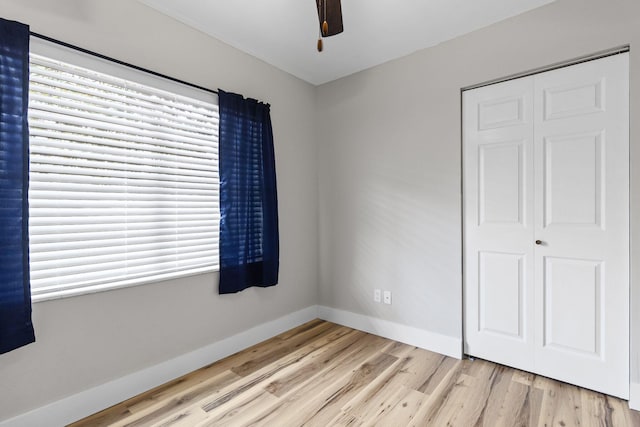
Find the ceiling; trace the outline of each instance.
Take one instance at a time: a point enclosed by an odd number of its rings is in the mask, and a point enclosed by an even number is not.
[[[317,53],[318,25],[315,0],[139,0],[144,4],[218,39],[314,85],[319,85],[437,44],[554,1],[546,0],[342,0],[344,33],[324,39],[324,52]]]

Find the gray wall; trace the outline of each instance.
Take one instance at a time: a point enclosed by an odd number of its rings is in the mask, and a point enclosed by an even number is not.
[[[640,58],[633,49],[640,44],[640,2],[636,0],[559,0],[554,3],[456,39],[319,87],[318,93],[320,200],[320,302],[325,305],[385,319],[458,338],[462,337],[461,256],[461,88],[626,44],[631,44],[632,276],[632,313],[640,313],[640,255],[637,249],[640,244],[640,151],[637,144],[640,132]],[[632,325],[632,370],[634,380],[638,381],[640,326],[634,314]],[[393,290],[393,306],[372,304],[373,288]]]
[[[384,319],[461,339],[461,177],[460,88],[620,45],[631,44],[632,272],[632,313],[640,311],[638,271],[640,266],[640,192],[635,190],[640,178],[640,149],[636,146],[640,125],[640,58],[632,52],[640,40],[640,3],[636,0],[563,0],[440,45],[316,88],[230,47],[202,35],[131,0],[0,0],[0,16],[32,24],[32,30],[201,85],[235,91],[271,102],[276,142],[281,223],[281,285],[224,297],[216,296],[217,276],[212,274],[33,305],[38,342],[0,357],[0,420],[206,345],[264,322],[316,303]],[[632,324],[632,371],[637,382],[640,363],[640,328]],[[393,290],[393,306],[371,303],[373,288]]]
[[[217,296],[217,274],[208,274],[90,295],[34,304],[33,311],[37,342],[0,357],[0,420],[7,418],[207,345],[226,337],[317,303],[317,168],[314,132],[315,88],[254,58],[176,22],[133,0],[0,0],[0,16],[30,24],[32,30],[128,62],[214,89],[220,87],[271,103],[278,177],[281,241],[280,284],[273,288],[248,290],[237,295]]]

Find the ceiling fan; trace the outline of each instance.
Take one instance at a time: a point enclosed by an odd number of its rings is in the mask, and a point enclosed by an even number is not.
[[[341,0],[316,0],[319,23],[319,36],[317,44],[317,48],[318,52],[322,52],[323,48],[323,43],[322,39],[325,37],[329,37],[343,32],[343,26],[341,6]]]

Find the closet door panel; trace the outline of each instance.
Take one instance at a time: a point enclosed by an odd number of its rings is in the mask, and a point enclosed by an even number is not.
[[[465,352],[522,369],[533,369],[533,329],[532,315],[533,303],[532,270],[533,200],[533,136],[532,79],[521,79],[500,86],[475,90],[464,93],[464,172],[465,294]]]
[[[544,375],[620,397],[628,398],[629,364],[629,162],[628,54],[621,54],[536,75],[534,84],[535,126],[534,132],[535,174],[535,238],[543,243],[536,246],[534,261],[536,288],[535,304],[536,324],[536,370]]]

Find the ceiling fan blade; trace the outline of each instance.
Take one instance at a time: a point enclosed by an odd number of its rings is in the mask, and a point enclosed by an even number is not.
[[[343,32],[343,26],[341,6],[341,2],[340,0],[316,0],[320,29],[322,34],[322,22],[326,19],[328,26],[328,30],[327,35],[323,33],[323,37],[329,37]],[[325,1],[326,1],[326,18],[325,15]]]

